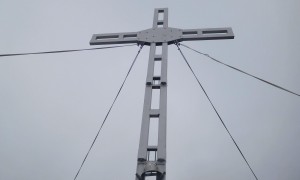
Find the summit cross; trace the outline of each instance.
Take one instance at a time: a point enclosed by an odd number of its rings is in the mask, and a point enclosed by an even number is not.
[[[233,39],[234,35],[232,29],[228,27],[224,28],[185,29],[174,28],[168,27],[168,8],[158,8],[154,10],[153,28],[148,29],[137,32],[111,33],[107,34],[94,34],[90,42],[90,45],[118,44],[135,43],[139,45],[146,45],[150,46],[149,58],[144,101],[142,121],[140,136],[140,140],[137,161],[136,180],[149,180],[153,178],[157,180],[166,180],[166,142],[167,98],[167,73],[168,45],[183,41],[204,40]],[[151,134],[150,125],[154,124],[158,126],[156,134]],[[160,104],[155,108],[153,104],[156,100]],[[160,69],[159,74],[154,74],[154,69]],[[151,137],[157,137],[155,142],[150,142]],[[157,48],[162,48],[160,53]]]

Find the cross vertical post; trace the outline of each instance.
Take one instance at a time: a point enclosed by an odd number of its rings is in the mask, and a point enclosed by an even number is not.
[[[145,94],[144,101],[144,105],[141,129],[139,146],[137,167],[136,174],[136,180],[143,180],[150,176],[155,176],[157,180],[165,180],[166,160],[166,127],[167,95],[167,66],[168,42],[159,43],[155,42],[150,42],[150,51],[148,65],[148,69],[147,73]],[[153,26],[153,30],[160,28],[168,28],[168,9],[164,8],[162,9],[155,9],[154,15]],[[158,127],[153,127],[154,130],[158,128],[158,132],[154,132],[150,130],[150,124],[158,125]],[[159,107],[153,108],[154,99],[158,99],[159,103]],[[158,137],[157,141],[153,140],[155,144],[150,144],[149,139],[151,137]],[[154,74],[156,69],[160,69],[159,74]],[[158,48],[161,48],[161,52],[158,51]],[[155,135],[150,133],[159,133]],[[158,91],[158,93],[154,93],[154,91]],[[159,121],[156,123],[152,121]],[[160,16],[163,19],[159,19]]]

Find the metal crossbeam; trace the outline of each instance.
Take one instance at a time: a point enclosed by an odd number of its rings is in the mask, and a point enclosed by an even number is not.
[[[155,9],[154,16],[153,26],[152,28],[136,32],[115,33],[99,34],[94,34],[90,42],[90,45],[116,44],[133,43],[141,44],[150,46],[152,42],[160,45],[163,43],[173,44],[175,42],[187,41],[200,40],[205,40],[228,39],[233,39],[234,37],[233,31],[230,27],[220,28],[215,28],[193,29],[184,29],[174,28],[168,27],[168,8],[162,8],[160,9]],[[158,19],[160,14],[161,14],[162,19]]]
[[[187,29],[182,31],[181,37],[179,41],[184,41],[201,40],[207,40],[226,39],[232,39],[235,37],[231,28],[227,27],[228,28],[214,28],[196,29]]]
[[[160,46],[163,42],[167,42],[168,44],[172,44],[177,41],[178,42],[186,41],[203,40],[231,39],[233,39],[234,35],[232,29],[228,27],[224,28],[216,28],[194,29],[184,29],[184,30],[176,28],[169,28],[171,27],[165,28],[152,28],[137,32],[118,33],[102,34],[94,34],[90,42],[90,45],[118,44],[131,43],[135,43],[140,44],[149,45],[149,47],[152,42],[159,43]],[[159,20],[158,22],[154,24],[161,23]]]
[[[167,71],[168,49],[168,45],[174,43],[183,41],[204,40],[229,39],[233,39],[234,35],[231,28],[216,28],[194,29],[181,29],[168,27],[168,8],[157,8],[154,12],[154,18],[152,28],[137,32],[116,33],[102,34],[94,34],[89,45],[117,44],[134,43],[150,46],[150,49],[146,82],[143,112],[139,148],[137,161],[136,180],[144,180],[150,176],[155,176],[157,180],[166,180],[166,135],[167,113]],[[150,128],[150,124],[155,118],[158,119],[158,138],[156,144],[149,144]],[[154,98],[159,98],[159,107],[156,109],[151,109]],[[158,74],[154,74],[154,68],[162,69]],[[154,90],[159,91],[159,97],[153,95]],[[162,52],[158,53],[157,48],[162,48]]]
[[[97,45],[114,44],[121,44],[132,43],[136,43],[138,42],[137,33],[135,32],[128,32],[126,33],[117,33],[97,34],[93,35],[91,41],[90,40],[90,45]]]

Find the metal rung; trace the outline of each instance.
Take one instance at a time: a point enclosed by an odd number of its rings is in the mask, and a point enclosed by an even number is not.
[[[162,78],[159,76],[153,76],[153,80],[160,80]]]
[[[157,25],[163,25],[165,23],[163,21],[159,21],[158,20]]]
[[[151,109],[150,112],[149,116],[152,117],[159,117],[160,113],[160,110],[158,109]]]
[[[161,86],[159,85],[152,85],[152,89],[160,89]]]
[[[148,146],[147,149],[149,151],[157,151],[157,146]]]
[[[162,59],[162,55],[155,55],[154,60],[155,61],[161,61]]]

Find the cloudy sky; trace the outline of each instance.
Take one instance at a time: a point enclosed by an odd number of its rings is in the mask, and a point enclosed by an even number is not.
[[[166,1],[162,0],[144,1],[132,0],[124,1],[78,0],[52,1],[30,0],[25,1],[9,0],[0,0],[0,54],[88,48],[91,35],[98,33],[127,32],[144,30],[152,26],[154,8],[169,7],[169,26],[183,29],[225,27],[232,27],[235,34],[235,40],[224,40],[189,42],[184,43],[229,64],[300,94],[300,51],[300,0],[258,0],[250,1],[230,0],[226,1],[204,0]],[[125,76],[132,61],[138,50],[137,46],[102,50],[56,54],[0,57],[0,180],[72,180],[75,175]],[[183,51],[232,134],[260,180],[300,180],[300,140],[300,97],[290,94],[216,63],[183,47]],[[177,180],[184,179],[196,180],[201,179],[251,180],[255,179],[236,148],[174,45],[169,45],[168,94],[167,165],[167,179]],[[149,47],[144,47],[106,123],[77,180],[109,180],[134,179],[140,130]]]

